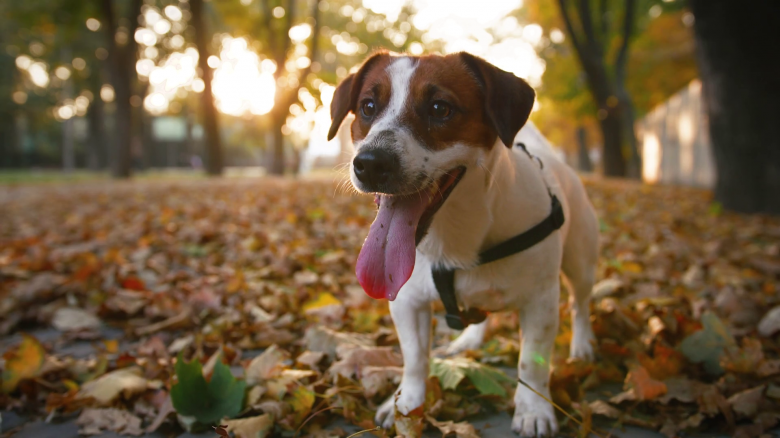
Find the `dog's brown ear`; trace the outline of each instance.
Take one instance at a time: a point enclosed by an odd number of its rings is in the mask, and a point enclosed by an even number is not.
[[[533,107],[535,98],[535,92],[526,81],[510,73],[500,69],[480,58],[464,52],[457,53],[471,72],[475,75],[483,89],[485,102],[485,112],[502,142],[508,147],[513,147],[514,138],[527,121]]]
[[[350,75],[341,82],[336,89],[331,104],[330,111],[332,122],[328,134],[328,141],[332,140],[337,133],[344,119],[350,112],[354,112],[357,104],[357,99],[366,73],[377,60],[390,55],[386,52],[377,52],[367,59],[356,73]]]

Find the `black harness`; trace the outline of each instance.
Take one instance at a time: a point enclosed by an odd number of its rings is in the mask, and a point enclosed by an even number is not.
[[[478,265],[482,265],[514,255],[532,247],[546,238],[564,224],[565,218],[561,203],[547,187],[551,200],[551,214],[541,222],[530,229],[480,253],[479,256]],[[472,308],[465,312],[460,309],[455,294],[454,281],[455,269],[448,269],[434,266],[432,270],[433,281],[446,311],[446,322],[451,329],[462,330],[469,325],[482,322],[486,318],[487,313],[478,309]],[[530,157],[534,158],[527,150],[523,143],[517,143]],[[543,167],[540,159],[539,164]]]

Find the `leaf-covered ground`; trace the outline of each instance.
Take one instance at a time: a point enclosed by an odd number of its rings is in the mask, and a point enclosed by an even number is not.
[[[110,431],[130,435],[178,436],[185,429],[212,431],[205,436],[265,437],[278,436],[346,437],[351,430],[372,429],[375,407],[395,389],[402,363],[386,302],[370,300],[357,284],[353,265],[376,209],[370,198],[346,194],[330,181],[264,180],[239,180],[114,183],[0,187],[0,348],[3,354],[0,408],[15,417],[17,426],[2,425],[3,436],[34,436],[20,424],[25,421],[76,421],[83,435]],[[570,333],[566,300],[561,301],[562,325],[556,347],[552,385],[553,401],[584,425],[559,415],[563,435],[578,436],[591,426],[604,437],[609,429],[631,424],[675,436],[687,430],[756,437],[777,426],[780,415],[780,219],[722,213],[706,191],[646,186],[619,181],[588,180],[587,187],[601,219],[602,249],[592,315],[600,356],[595,364],[566,363]],[[398,418],[395,433],[414,436],[424,427],[463,437],[494,436],[488,423],[475,428],[468,421],[486,414],[510,410],[519,343],[517,315],[509,312],[490,318],[488,340],[482,349],[447,358],[441,353],[454,334],[438,323],[427,404],[413,418]]]

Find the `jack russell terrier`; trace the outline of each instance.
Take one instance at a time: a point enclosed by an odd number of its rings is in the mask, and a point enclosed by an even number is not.
[[[405,415],[425,402],[431,342],[432,301],[440,299],[446,304],[448,326],[461,329],[470,323],[483,321],[485,313],[518,308],[520,313],[522,348],[518,368],[519,378],[549,399],[550,356],[557,331],[561,270],[569,282],[573,327],[570,357],[591,360],[594,353],[589,307],[598,254],[598,219],[577,174],[558,159],[541,135],[531,126],[523,128],[534,105],[535,91],[523,80],[465,52],[444,56],[403,56],[381,52],[375,54],[336,88],[331,106],[332,123],[328,136],[333,139],[349,111],[356,115],[350,129],[356,152],[350,170],[351,182],[358,191],[375,194],[378,212],[357,260],[357,276],[366,293],[374,298],[388,298],[404,361],[402,380],[396,394],[380,406],[375,421],[386,428],[393,427],[395,410]],[[552,405],[523,385],[517,385],[512,429],[524,437],[546,436],[557,432],[557,422]],[[469,326],[451,349],[476,348],[483,339],[485,322]]]

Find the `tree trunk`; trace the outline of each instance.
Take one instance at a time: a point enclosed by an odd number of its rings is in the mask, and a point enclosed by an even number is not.
[[[590,159],[589,150],[587,144],[586,133],[587,135],[586,129],[581,126],[577,128],[578,154],[577,162],[579,170],[585,172],[593,172],[593,167]]]
[[[274,175],[283,175],[285,170],[284,137],[282,131],[290,106],[298,100],[298,89],[291,89],[277,88],[274,107],[271,113],[271,131],[273,135],[273,143],[270,150],[271,156],[268,168],[268,173]],[[296,1],[288,0],[286,11],[286,21],[285,29],[282,39],[270,38],[269,45],[276,50],[275,60],[277,67],[275,74],[276,81],[284,71],[283,67],[292,41],[286,36],[293,23]],[[318,57],[318,40],[320,27],[319,10],[320,0],[314,0],[310,14],[314,22],[312,32],[310,51],[308,55],[313,63]],[[298,73],[299,83],[303,85],[311,69],[311,65]],[[266,0],[261,3],[265,16],[269,17],[270,10],[269,2]],[[268,21],[265,25],[271,27]]]
[[[638,143],[635,130],[635,111],[632,99],[621,83],[618,87],[617,96],[623,123],[623,131],[624,137],[622,141],[623,146],[623,156],[625,163],[626,177],[634,179],[641,179],[641,158],[638,152]]]
[[[87,113],[89,129],[89,139],[87,145],[87,166],[89,170],[97,171],[103,167],[104,157],[103,151],[105,147],[104,122],[104,110],[103,101],[99,98],[99,91],[94,95],[96,96],[90,104]]]
[[[606,109],[606,116],[600,122],[600,126],[603,139],[603,173],[605,176],[618,177],[622,177],[626,175],[626,165],[623,150],[623,138],[624,122],[620,110],[616,107]]]
[[[195,30],[195,41],[199,54],[198,66],[201,71],[205,87],[201,95],[201,111],[205,135],[205,150],[206,154],[205,167],[208,174],[215,176],[221,175],[223,168],[223,160],[218,117],[214,101],[212,89],[212,71],[208,64],[210,36],[203,13],[203,0],[191,0],[190,5],[193,26]]]
[[[61,130],[62,138],[62,168],[65,173],[70,173],[74,171],[76,166],[75,152],[74,125],[74,118],[72,117],[62,122]],[[65,100],[73,99],[74,90],[73,79],[69,77],[64,83],[62,89],[62,99]],[[64,63],[72,58],[72,52],[67,48],[62,50],[62,57]]]
[[[284,134],[281,132],[286,119],[281,111],[276,111],[273,115],[271,123],[272,137],[273,142],[270,146],[270,152],[271,156],[269,164],[268,173],[272,175],[283,175],[285,168]]]
[[[132,108],[130,101],[132,94],[132,76],[135,71],[136,45],[134,38],[135,31],[138,26],[137,18],[141,10],[142,0],[132,0],[127,40],[122,46],[116,42],[117,25],[113,0],[101,0],[101,10],[105,24],[109,55],[108,61],[110,76],[115,95],[115,151],[113,155],[112,172],[115,178],[130,178],[132,170],[131,148],[132,144]]]
[[[780,2],[767,0],[751,2],[747,5],[731,0],[691,0],[690,4],[695,17],[695,36],[697,44],[697,54],[717,174],[715,197],[725,208],[748,213],[762,212],[780,214],[780,111],[780,88],[776,85],[780,75],[780,66],[771,54],[772,41],[777,41],[777,30],[780,26]]]

